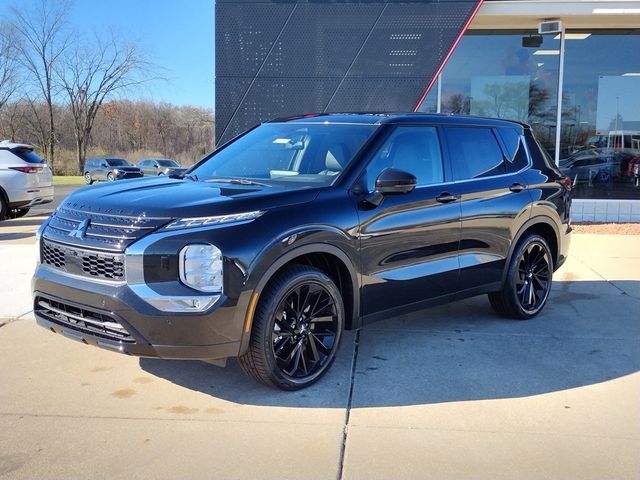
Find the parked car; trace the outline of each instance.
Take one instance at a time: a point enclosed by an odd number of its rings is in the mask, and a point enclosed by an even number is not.
[[[45,160],[36,154],[32,145],[15,143],[5,140],[0,143],[0,220],[10,217],[14,218],[26,215],[32,206],[52,202],[54,195],[52,173]]]
[[[143,175],[140,168],[132,165],[126,160],[121,158],[103,157],[99,157],[88,160],[85,165],[84,172],[85,183],[89,185],[96,181],[112,181],[124,179],[142,177]]]
[[[344,330],[404,312],[484,293],[497,313],[511,318],[528,320],[540,313],[548,299],[554,271],[566,261],[570,240],[571,184],[543,151],[528,126],[514,122],[459,116],[416,114],[327,114],[290,118],[259,125],[207,156],[180,178],[165,177],[79,190],[69,196],[38,232],[40,260],[32,283],[35,315],[40,326],[85,343],[133,355],[218,362],[237,356],[245,373],[270,386],[290,390],[308,386],[325,374],[336,356]]]
[[[183,167],[175,161],[170,159],[143,159],[136,164],[142,171],[144,176],[173,175],[180,175],[186,172],[187,168]]]
[[[581,183],[587,183],[591,185],[594,183],[605,183],[620,176],[622,167],[622,163],[626,156],[624,153],[610,149],[593,148],[579,151],[567,158],[560,160],[559,165],[560,171],[566,176],[571,178],[574,185]]]

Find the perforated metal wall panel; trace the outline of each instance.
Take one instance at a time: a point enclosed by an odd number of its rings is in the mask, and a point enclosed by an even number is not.
[[[308,0],[218,0],[216,6],[216,129],[217,143],[224,142],[254,125],[270,118],[305,113],[332,111],[410,111],[416,105],[481,0],[352,1]]]

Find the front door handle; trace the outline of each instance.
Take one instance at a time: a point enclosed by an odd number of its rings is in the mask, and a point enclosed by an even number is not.
[[[449,203],[458,200],[458,197],[447,192],[443,192],[443,193],[439,195],[436,199],[437,202],[442,203]]]
[[[520,192],[526,189],[526,186],[519,183],[513,183],[509,188],[510,191],[513,192]]]

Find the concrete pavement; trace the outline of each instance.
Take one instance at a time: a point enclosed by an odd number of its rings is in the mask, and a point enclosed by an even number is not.
[[[335,366],[321,382],[309,389],[289,394],[261,387],[242,375],[235,360],[224,370],[199,362],[177,362],[126,357],[77,343],[36,327],[29,314],[28,282],[33,265],[33,247],[0,239],[0,318],[23,317],[0,326],[0,479],[117,478],[255,478],[382,479],[401,478],[468,479],[603,479],[640,478],[640,316],[640,253],[637,236],[575,235],[569,262],[557,274],[549,303],[540,317],[528,322],[507,321],[494,316],[484,296],[376,323],[346,335]]]

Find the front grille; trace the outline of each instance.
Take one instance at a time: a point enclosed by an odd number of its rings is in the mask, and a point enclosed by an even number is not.
[[[143,176],[141,172],[123,172],[123,174],[117,178],[134,178],[141,177]]]
[[[148,217],[143,214],[139,215],[131,215],[130,212],[97,211],[90,206],[71,203],[66,203],[52,215],[42,237],[58,243],[74,245],[91,250],[122,252],[132,243],[167,223],[170,218]]]
[[[72,274],[113,281],[123,281],[125,278],[124,254],[116,254],[83,250],[71,246],[61,245],[43,238],[42,243],[41,259],[43,263]]]
[[[135,343],[135,340],[119,321],[111,315],[90,309],[86,307],[79,307],[44,297],[39,296],[35,298],[34,312],[38,315],[55,324],[97,337],[122,342],[131,343]]]

